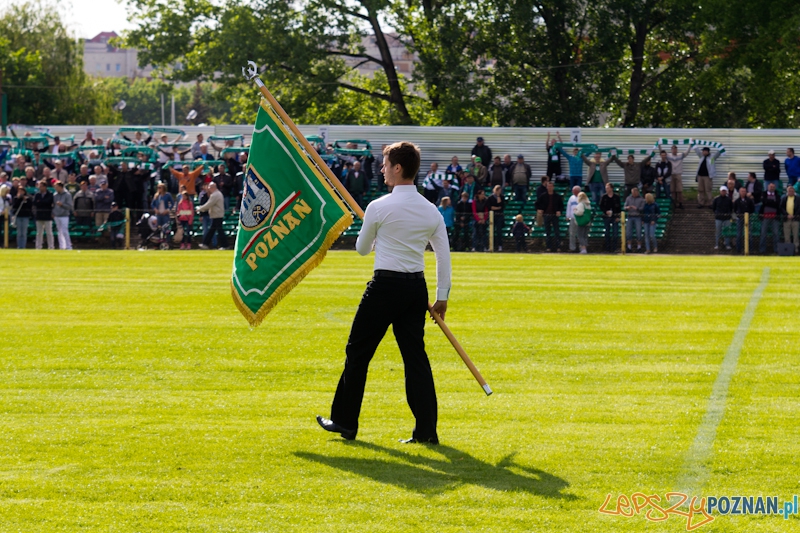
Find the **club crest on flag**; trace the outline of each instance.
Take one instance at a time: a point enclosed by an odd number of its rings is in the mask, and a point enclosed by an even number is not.
[[[240,215],[240,222],[245,229],[252,230],[257,229],[269,220],[274,208],[274,196],[272,191],[268,184],[257,173],[251,166],[248,170],[244,186]]]

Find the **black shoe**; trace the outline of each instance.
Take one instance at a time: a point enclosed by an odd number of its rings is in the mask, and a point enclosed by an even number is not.
[[[346,429],[340,426],[331,420],[317,415],[316,418],[317,421],[320,426],[327,431],[331,432],[338,433],[346,440],[353,440],[356,438],[357,430]]]
[[[400,439],[399,442],[406,444],[415,444],[419,443],[424,444],[431,444],[438,445],[439,443],[438,438],[432,438],[419,440],[421,439],[412,438],[408,439]]]

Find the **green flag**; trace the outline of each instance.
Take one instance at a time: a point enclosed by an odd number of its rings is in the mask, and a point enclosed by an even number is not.
[[[251,325],[257,326],[272,308],[317,265],[322,261],[328,249],[344,230],[352,224],[352,215],[308,156],[269,106],[263,101],[257,116],[245,178],[231,285],[234,302]]]

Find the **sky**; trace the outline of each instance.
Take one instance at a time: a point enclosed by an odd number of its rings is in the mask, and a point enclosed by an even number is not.
[[[56,3],[62,14],[62,19],[75,36],[81,38],[91,38],[103,31],[114,31],[120,33],[124,30],[134,28],[127,20],[126,3],[115,0],[62,0]],[[0,10],[12,4],[24,3],[24,0],[0,0]],[[46,4],[53,5],[53,1]]]

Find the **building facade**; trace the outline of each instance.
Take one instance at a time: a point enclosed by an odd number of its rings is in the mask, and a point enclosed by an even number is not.
[[[152,70],[151,66],[140,68],[138,64],[138,51],[134,49],[127,49],[117,48],[109,44],[110,40],[119,36],[114,32],[102,32],[91,39],[85,40],[83,56],[84,62],[84,71],[91,76],[136,78],[141,77],[150,77]]]

